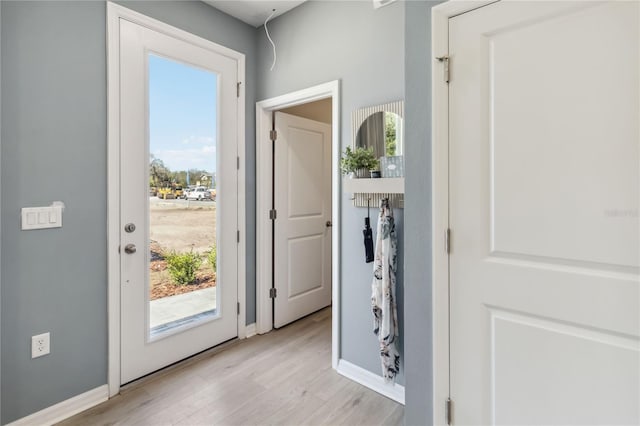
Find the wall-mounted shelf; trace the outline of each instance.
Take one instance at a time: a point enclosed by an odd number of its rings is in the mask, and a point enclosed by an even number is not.
[[[392,194],[404,194],[404,177],[399,178],[343,178],[343,191],[349,193],[368,193],[373,194],[377,193]]]

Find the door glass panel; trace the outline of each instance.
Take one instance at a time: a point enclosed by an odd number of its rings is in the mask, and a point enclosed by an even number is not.
[[[217,132],[217,74],[151,54],[148,57],[149,152],[149,236],[148,291],[149,337],[153,339],[216,318],[218,313],[219,287],[216,282],[217,260],[216,140]]]

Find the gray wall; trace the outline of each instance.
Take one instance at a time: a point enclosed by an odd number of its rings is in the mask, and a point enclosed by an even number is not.
[[[106,380],[107,321],[106,302],[106,92],[104,3],[60,3],[2,2],[2,118],[2,226],[2,422],[8,422],[103,384]],[[20,207],[46,205],[56,200],[65,201],[64,228],[24,232],[20,231]],[[32,360],[30,356],[30,335],[51,332],[51,355]]]
[[[354,109],[404,99],[404,2],[398,2],[375,11],[370,1],[343,1],[337,2],[311,1],[268,23],[270,33],[277,46],[277,63],[273,71],[268,71],[272,63],[272,51],[262,28],[258,30],[258,101],[333,80],[341,79],[341,142],[343,148],[351,144],[351,114]],[[371,290],[372,264],[365,264],[361,230],[367,209],[354,208],[349,200],[349,194],[342,194],[341,291],[341,358],[380,375],[379,345],[372,331],[372,318],[370,302]],[[403,301],[403,256],[400,248],[398,282],[399,315],[402,335]],[[403,247],[403,210],[395,210],[399,241],[399,247]],[[401,372],[397,382],[403,384],[405,375]],[[371,214],[378,214],[375,207]]]
[[[406,254],[405,259],[405,352],[406,378],[405,425],[424,425],[432,423],[432,321],[431,298],[432,294],[431,269],[432,238],[431,223],[431,85],[431,8],[440,2],[426,1],[408,1],[406,5],[405,46],[405,80],[406,106],[405,134],[408,141],[406,152],[405,223],[408,231],[405,241]]]
[[[1,127],[2,107],[2,96],[1,83],[0,85],[0,165],[1,163],[1,145],[2,147],[1,141],[2,125]],[[1,6],[0,9],[0,57],[1,59],[1,51],[2,53],[1,44],[2,44],[1,39],[2,28],[1,21],[2,21],[1,16]],[[2,402],[0,397],[0,420],[2,417]],[[1,292],[1,273],[0,276],[0,302],[2,301]],[[1,329],[1,307],[1,302],[0,304],[0,331]],[[0,341],[0,365],[1,367],[1,351],[1,338]],[[1,82],[1,61],[0,59],[0,82]],[[1,230],[1,225],[0,227],[0,242],[1,240],[2,233]],[[0,246],[0,259],[2,258],[1,253],[1,243]],[[1,384],[1,370],[0,366],[0,382]],[[1,198],[0,196],[0,212],[1,210]],[[0,177],[0,187],[1,189],[1,179]],[[0,168],[0,175],[1,177],[1,166]]]
[[[1,376],[2,423],[7,423],[107,383],[107,340],[106,195],[107,181],[106,158],[106,8],[104,2],[57,2],[1,2],[1,91],[2,95],[1,172],[2,293],[1,308]],[[247,82],[255,82],[255,30],[199,2],[134,2],[127,6],[247,54]],[[20,207],[45,205],[61,199],[66,205],[62,229],[20,232]],[[254,120],[255,86],[247,83],[247,169],[254,170]],[[51,354],[34,360],[30,359],[30,335],[51,331]],[[249,294],[255,285],[253,264],[254,251],[248,257]],[[253,215],[253,186],[248,189],[248,218]],[[255,319],[255,301],[247,309],[249,323]]]

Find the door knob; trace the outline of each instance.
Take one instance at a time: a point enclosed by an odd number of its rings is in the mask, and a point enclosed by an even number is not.
[[[125,253],[130,254],[132,254],[136,252],[137,250],[135,245],[133,244],[127,244],[124,249]]]
[[[332,223],[331,221],[327,221],[326,223],[326,227],[332,227]]]

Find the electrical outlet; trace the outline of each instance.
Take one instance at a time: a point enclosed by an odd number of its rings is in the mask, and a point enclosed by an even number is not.
[[[50,333],[48,332],[38,335],[32,336],[32,358],[35,358],[46,355],[50,353]]]

